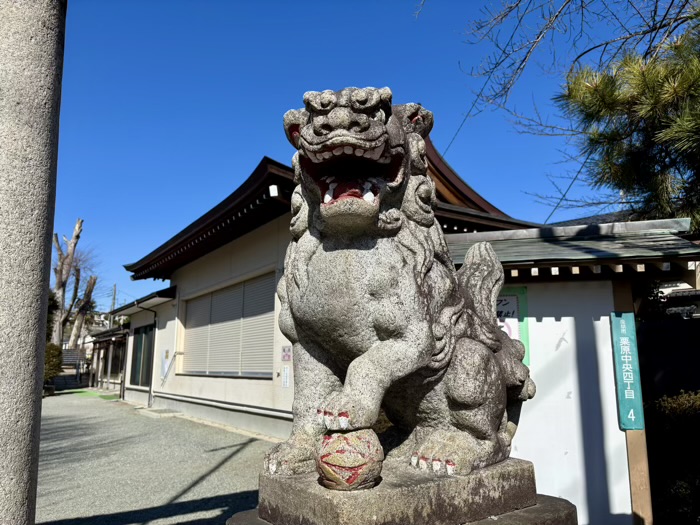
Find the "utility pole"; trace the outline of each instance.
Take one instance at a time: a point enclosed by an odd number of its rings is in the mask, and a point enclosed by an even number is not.
[[[116,282],[113,286],[113,292],[110,310],[109,319],[109,328],[111,329],[113,326],[113,317],[111,313],[115,308],[116,302],[117,287]]]
[[[66,0],[0,0],[0,283],[0,429],[0,522],[15,525],[34,525],[35,519],[42,389],[46,338],[46,324],[56,183],[59,120],[66,12]]]

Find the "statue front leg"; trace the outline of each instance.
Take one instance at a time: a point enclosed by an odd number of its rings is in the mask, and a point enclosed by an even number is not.
[[[319,399],[324,399],[332,392],[340,389],[342,384],[327,361],[327,357],[312,347],[307,348],[297,342],[294,346],[294,383],[295,391],[293,407],[294,422],[290,436],[286,441],[277,445],[267,453],[264,463],[264,470],[270,474],[289,475],[315,471],[314,457],[322,436],[326,429],[317,413]]]
[[[424,366],[431,354],[434,341],[427,326],[417,326],[412,329],[410,333],[401,338],[377,342],[366,352],[354,360],[348,368],[344,386],[326,397],[318,409],[319,419],[328,430],[335,431],[369,428],[376,422],[385,393],[393,383]]]

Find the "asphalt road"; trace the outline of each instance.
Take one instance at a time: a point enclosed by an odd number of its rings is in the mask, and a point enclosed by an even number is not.
[[[92,392],[69,392],[43,399],[37,511],[37,523],[57,525],[97,525],[164,524],[222,525],[233,513],[255,507],[257,503],[257,477],[265,451],[274,444],[256,437],[178,417],[152,419],[143,415],[132,405],[100,397]]]

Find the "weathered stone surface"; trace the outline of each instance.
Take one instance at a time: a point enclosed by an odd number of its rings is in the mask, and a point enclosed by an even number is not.
[[[403,440],[386,456],[433,477],[462,474],[505,460],[509,455],[521,403],[536,393],[523,359],[524,347],[504,334],[497,326],[495,301],[503,283],[503,269],[488,243],[471,248],[459,273],[455,271],[441,229],[434,216],[435,185],[428,175],[424,138],[432,127],[433,115],[418,104],[393,105],[389,88],[349,88],[339,91],[309,92],[304,95],[305,108],[288,112],[283,119],[288,138],[297,150],[293,160],[298,185],[292,197],[291,241],[278,291],[281,304],[280,329],[294,345],[294,426],[289,440],[274,448],[265,459],[265,471],[276,476],[313,472],[316,453],[326,433],[371,428],[382,409]]]
[[[497,516],[490,517],[463,525],[577,525],[577,516],[575,506],[566,500],[549,496],[537,495],[537,505]],[[269,525],[269,523],[258,516],[258,509],[252,509],[235,515],[227,521],[225,525]],[[417,525],[412,522],[401,522],[393,525]],[[305,524],[301,520],[298,525]],[[354,525],[360,525],[359,521]]]
[[[330,491],[321,486],[314,474],[304,474],[288,477],[262,474],[260,479],[259,512],[261,518],[275,525],[310,525],[407,524],[454,525],[505,513],[536,504],[536,490],[532,464],[523,460],[510,459],[496,465],[475,471],[468,476],[435,477],[395,461],[385,461],[382,482],[374,488],[355,492]]]
[[[573,504],[566,500],[549,496],[541,495],[537,495],[537,505],[498,516],[493,516],[486,519],[471,523],[468,525],[578,525],[576,508]]]
[[[37,481],[41,401],[41,386],[43,382],[46,319],[50,268],[58,143],[58,131],[66,5],[63,0],[2,0],[0,4],[0,241],[0,395],[0,524],[34,525]]]
[[[355,490],[371,488],[379,482],[384,456],[383,449],[375,432],[369,428],[346,433],[335,433],[325,436],[316,460],[320,483],[327,488],[338,490]]]

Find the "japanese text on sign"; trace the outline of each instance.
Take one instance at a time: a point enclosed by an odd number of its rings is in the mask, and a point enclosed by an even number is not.
[[[620,428],[624,430],[637,430],[644,429],[644,418],[642,401],[634,314],[614,312],[611,315],[611,326],[613,341],[614,361],[618,403],[618,412]]]
[[[526,352],[523,361],[526,365],[530,365],[530,355],[528,331],[527,316],[527,291],[525,287],[509,287],[503,289],[497,299],[496,306],[497,321],[499,326],[510,338],[518,340],[524,344]]]

